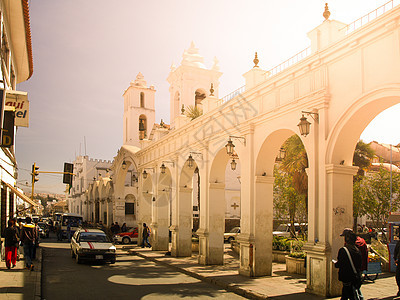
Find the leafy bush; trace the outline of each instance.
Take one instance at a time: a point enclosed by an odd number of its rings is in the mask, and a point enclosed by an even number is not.
[[[298,258],[304,259],[306,256],[307,255],[303,252],[291,252],[289,255],[289,257]]]

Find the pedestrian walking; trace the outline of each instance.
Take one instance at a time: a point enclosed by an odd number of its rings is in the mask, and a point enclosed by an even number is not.
[[[126,223],[123,223],[122,227],[121,228],[121,232],[127,232],[127,228]]]
[[[12,264],[13,269],[16,265],[17,257],[17,252],[19,239],[16,227],[14,222],[11,218],[9,221],[8,219],[8,226],[5,230],[5,254],[6,266],[9,270],[10,269]]]
[[[57,237],[57,241],[62,241],[62,237],[61,224],[58,222],[56,222],[55,225],[56,233]]]
[[[36,238],[35,238],[33,251],[32,260],[35,260],[36,258],[36,251],[39,245],[39,228],[37,220],[36,222],[34,222],[36,233]]]
[[[365,271],[363,270],[367,271],[368,267],[368,248],[365,240],[359,236],[357,234],[355,244],[356,246],[359,250],[360,251],[362,260],[361,261],[361,272]],[[353,232],[354,231],[350,228],[345,228],[342,234],[342,236],[343,236],[351,232],[352,234]]]
[[[71,222],[68,222],[67,220],[67,229],[66,231],[68,242],[72,241],[71,240]]]
[[[396,276],[395,274],[396,281],[398,288],[397,296],[400,296],[400,239],[399,239],[396,244],[393,257],[396,265]]]
[[[334,260],[335,266],[337,268],[339,268],[339,281],[342,281],[343,284],[341,300],[362,300],[364,299],[362,295],[360,290],[361,284],[361,262],[362,258],[359,250],[355,244],[357,238],[355,234],[350,229],[345,229],[341,235],[344,237],[345,243],[343,247],[339,249],[338,254],[337,261]]]
[[[36,229],[34,224],[32,224],[32,220],[31,217],[26,217],[26,224],[22,226],[21,235],[21,242],[23,243],[26,268],[31,270],[32,271],[34,270],[34,266],[32,261],[33,255],[33,250],[35,246],[36,234]]]
[[[115,222],[114,227],[114,233],[116,234],[121,232],[121,229],[119,224],[117,223],[119,222]]]
[[[148,239],[150,235],[151,231],[149,227],[145,224],[147,223],[143,223],[142,241],[142,248],[146,247],[145,246],[146,243],[147,245],[147,247],[151,248],[151,244],[150,244]]]

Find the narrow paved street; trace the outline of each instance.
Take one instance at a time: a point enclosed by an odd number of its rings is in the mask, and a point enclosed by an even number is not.
[[[120,297],[132,299],[180,299],[185,298],[208,299],[212,298],[225,299],[245,299],[237,295],[226,291],[166,267],[158,265],[136,256],[128,255],[125,251],[119,250],[117,260],[114,265],[106,264],[78,264],[71,257],[69,244],[65,242],[57,242],[54,238],[41,241],[41,246],[44,252],[43,257],[42,298],[47,300],[60,299],[116,299]]]

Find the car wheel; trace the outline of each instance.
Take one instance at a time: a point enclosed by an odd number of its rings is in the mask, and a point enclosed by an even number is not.
[[[129,244],[130,242],[130,238],[129,237],[125,237],[122,239],[122,243],[125,244]]]
[[[75,254],[73,250],[72,249],[71,247],[71,257],[74,258],[75,258]]]
[[[82,262],[81,258],[80,258],[78,253],[76,253],[75,256],[76,262],[79,264],[83,263]]]
[[[113,264],[115,264],[116,260],[116,258],[112,258],[114,259],[111,259],[110,263]]]
[[[228,239],[228,243],[231,243],[234,239],[234,237],[229,237]]]

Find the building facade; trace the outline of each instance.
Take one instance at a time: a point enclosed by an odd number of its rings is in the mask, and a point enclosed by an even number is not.
[[[18,169],[15,154],[15,142],[16,127],[29,127],[29,104],[27,98],[27,93],[23,92],[17,91],[17,84],[27,80],[32,76],[33,70],[33,63],[31,38],[28,0],[17,0],[15,1],[0,1],[0,25],[1,35],[0,40],[1,66],[0,70],[1,74],[0,95],[1,105],[0,122],[2,130],[0,157],[1,199],[0,213],[1,217],[0,228],[1,233],[5,229],[8,219],[16,216],[18,212],[23,212],[32,206],[37,207],[37,203],[32,201],[21,192],[23,191],[16,186],[16,180],[18,176]]]
[[[272,275],[273,187],[275,162],[283,143],[294,134],[299,135],[307,152],[308,164],[308,238],[305,248],[307,255],[307,291],[326,296],[340,295],[341,287],[332,260],[344,242],[340,236],[342,229],[353,225],[353,177],[359,168],[352,166],[354,150],[361,134],[367,126],[380,112],[400,102],[400,50],[399,35],[400,5],[374,11],[375,19],[363,18],[364,23],[345,24],[331,19],[325,10],[325,21],[308,33],[311,46],[288,60],[269,70],[262,70],[256,55],[253,67],[244,74],[245,86],[220,99],[218,92],[220,73],[216,65],[209,70],[205,68],[194,44],[185,52],[180,66],[172,68],[167,80],[170,84],[171,127],[153,126],[151,137],[147,136],[149,123],[145,125],[146,130],[139,138],[139,147],[134,135],[130,138],[128,125],[124,135],[124,143],[113,161],[111,182],[100,184],[89,192],[91,199],[100,198],[101,189],[110,196],[114,220],[125,221],[126,203],[134,203],[135,218],[140,230],[144,222],[152,226],[152,244],[154,250],[170,250],[172,256],[190,256],[193,218],[193,203],[198,197],[199,215],[199,264],[224,264],[224,221],[227,209],[227,190],[232,182],[227,179],[227,172],[233,170],[234,162],[241,162],[237,173],[230,176],[240,182],[240,262],[239,273],[250,277]],[[184,115],[187,106],[201,107],[204,115],[192,120]],[[131,114],[135,132],[143,131],[141,114]],[[146,87],[141,77],[138,91],[131,94],[136,102],[141,103],[140,89]]]

